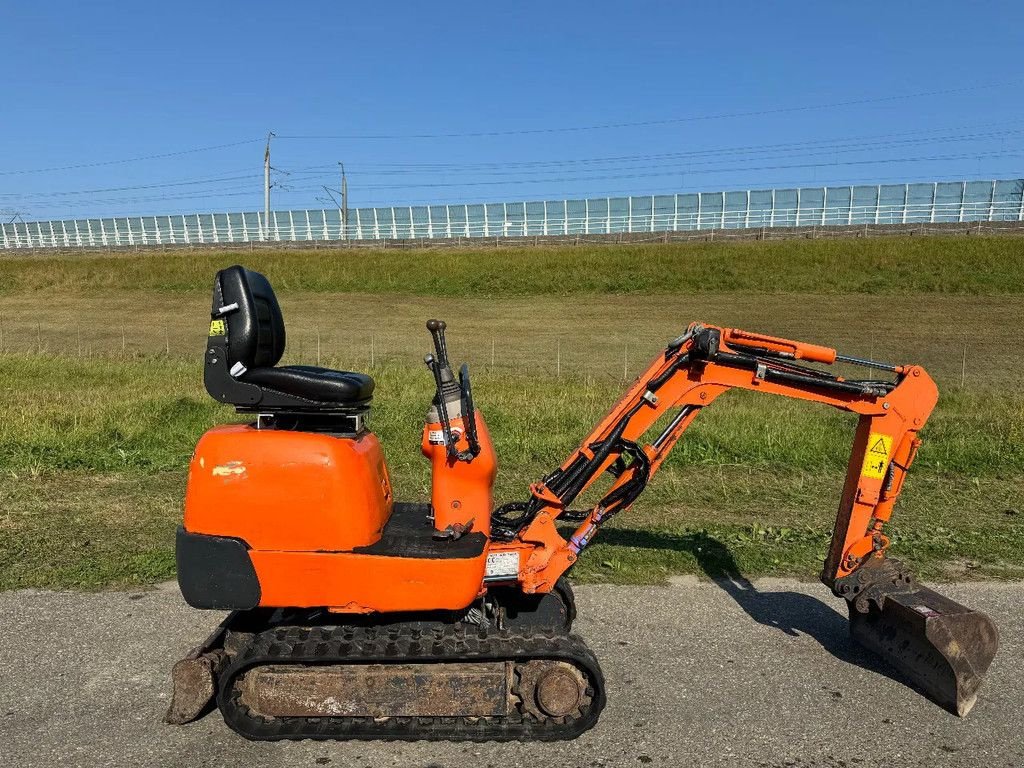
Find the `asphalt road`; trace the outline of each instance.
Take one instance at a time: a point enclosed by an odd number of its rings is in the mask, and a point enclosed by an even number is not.
[[[1002,647],[974,711],[964,721],[946,713],[888,675],[874,659],[848,641],[843,605],[819,585],[774,580],[758,582],[753,589],[682,580],[669,587],[579,587],[577,628],[601,658],[609,688],[609,704],[596,727],[574,742],[548,744],[348,743],[251,744],[230,732],[216,714],[182,728],[161,722],[168,703],[168,672],[172,662],[204,637],[221,616],[186,608],[173,585],[135,593],[76,594],[29,591],[0,594],[0,766],[353,766],[472,766],[482,768],[517,766],[723,766],[865,768],[872,766],[1024,766],[1024,585],[954,585],[942,589],[948,596],[990,613],[1002,629]]]

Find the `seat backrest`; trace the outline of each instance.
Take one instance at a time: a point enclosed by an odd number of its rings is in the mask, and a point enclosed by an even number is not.
[[[271,285],[264,275],[237,265],[218,271],[215,280],[211,313],[215,326],[220,319],[224,324],[228,368],[238,363],[247,368],[274,367],[284,354],[286,339],[283,315]],[[211,327],[211,336],[217,335]]]

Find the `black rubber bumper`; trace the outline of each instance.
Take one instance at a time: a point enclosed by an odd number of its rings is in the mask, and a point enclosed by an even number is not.
[[[178,526],[176,540],[176,559],[178,583],[182,594],[187,603],[194,608],[225,610],[247,610],[255,607],[260,603],[261,592],[257,574],[250,558],[248,545],[241,539],[186,532],[183,526]]]

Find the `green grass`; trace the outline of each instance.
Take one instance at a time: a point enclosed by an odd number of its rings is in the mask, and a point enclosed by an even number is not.
[[[1024,396],[1019,389],[1020,317],[1024,316],[1024,238],[911,238],[869,240],[461,250],[195,253],[0,259],[0,589],[38,586],[92,588],[150,583],[174,576],[173,544],[190,452],[204,429],[237,416],[202,390],[200,358],[208,318],[209,286],[215,268],[238,261],[268,273],[279,292],[290,330],[286,361],[370,371],[378,383],[371,425],[381,438],[400,499],[427,499],[430,477],[418,445],[431,382],[420,360],[430,344],[421,324],[430,315],[448,319],[453,356],[473,366],[475,393],[499,450],[498,500],[522,499],[529,484],[560,463],[612,404],[633,375],[692,319],[826,343],[850,354],[924,364],[940,384],[941,397],[889,530],[895,551],[927,578],[1024,578]],[[573,570],[576,580],[650,583],[675,574],[816,576],[829,539],[855,419],[818,406],[739,392],[724,397],[698,419],[634,509],[615,518]]]
[[[932,292],[962,294],[1024,293],[1020,264],[1024,254],[1024,238],[950,237],[946,236],[816,241],[610,245],[539,248],[400,250],[345,250],[218,253],[214,251],[150,253],[142,255],[0,258],[0,292],[162,291],[171,292],[208,291],[215,270],[240,261],[271,276],[280,292],[355,292],[433,296],[518,296],[669,293],[688,295],[720,291],[891,295],[907,292]]]
[[[194,442],[210,425],[238,417],[203,393],[193,362],[155,358],[95,359],[7,355],[0,384],[17,395],[0,405],[5,430],[0,441],[4,518],[0,516],[0,587],[135,584],[173,576],[172,533],[179,519],[185,468]],[[734,392],[697,420],[634,510],[619,517],[581,561],[575,577],[589,581],[650,582],[677,573],[722,573],[815,575],[828,542],[854,424],[851,416],[804,404]],[[1024,395],[959,392],[940,401],[895,521],[896,551],[927,574],[1004,578],[1024,576],[1024,530],[1018,515],[1024,493]],[[496,495],[503,500],[523,498],[529,484],[560,463],[612,403],[621,388],[617,382],[544,377],[483,370],[474,381],[479,405],[486,412],[501,463]],[[429,493],[429,467],[417,451],[422,411],[430,396],[430,378],[417,367],[389,364],[371,370],[379,385],[372,426],[382,439],[399,498],[426,499]],[[706,552],[729,551],[730,562]]]

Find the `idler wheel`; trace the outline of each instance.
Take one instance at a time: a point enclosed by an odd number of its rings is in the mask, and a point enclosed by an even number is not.
[[[574,668],[559,665],[551,667],[541,674],[536,684],[535,695],[537,704],[544,713],[552,717],[565,717],[577,712],[585,694],[585,685],[580,674]]]

